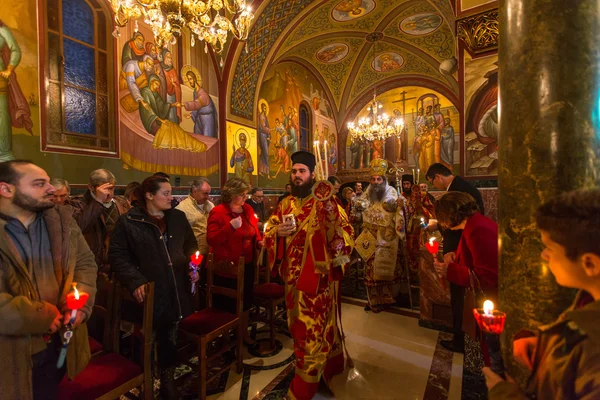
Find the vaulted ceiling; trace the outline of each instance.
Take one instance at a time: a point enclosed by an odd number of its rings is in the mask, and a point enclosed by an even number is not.
[[[255,118],[255,106],[261,79],[269,66],[289,61],[298,63],[313,73],[323,85],[336,114],[336,120],[341,122],[349,111],[359,108],[370,98],[374,89],[384,90],[406,84],[418,84],[458,95],[458,85],[455,76],[442,75],[438,70],[440,62],[455,55],[454,12],[449,0],[264,0],[259,9],[246,46],[237,47],[231,81],[229,110],[232,115],[251,120]]]

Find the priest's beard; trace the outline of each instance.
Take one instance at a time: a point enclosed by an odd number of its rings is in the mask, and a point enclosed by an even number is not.
[[[382,202],[385,195],[386,189],[386,182],[379,184],[371,184],[370,187],[370,201],[373,202]]]
[[[402,190],[404,195],[407,197],[411,195],[412,189],[411,187],[407,188],[403,186],[402,185]]]
[[[296,183],[290,181],[291,187],[291,192],[292,196],[300,198],[308,197],[311,193],[312,188],[315,182],[313,178],[309,178],[305,183],[299,185]]]

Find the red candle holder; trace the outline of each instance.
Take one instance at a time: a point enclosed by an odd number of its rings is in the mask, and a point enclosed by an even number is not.
[[[67,294],[66,298],[67,306],[70,310],[77,310],[83,307],[86,303],[89,297],[89,294],[85,292],[79,292],[75,291]]]
[[[506,318],[506,313],[496,310],[492,310],[490,315],[485,313],[484,309],[480,308],[474,308],[473,313],[478,325],[482,331],[487,333],[499,335],[503,332],[504,327]]]
[[[203,259],[203,255],[202,255],[198,252],[194,253],[196,254],[190,256],[191,263],[197,266],[201,264]]]
[[[435,256],[438,252],[439,248],[439,242],[435,241],[430,241],[425,244],[425,245],[429,253]]]

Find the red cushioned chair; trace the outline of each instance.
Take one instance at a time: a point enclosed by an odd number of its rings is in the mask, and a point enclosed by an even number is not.
[[[237,373],[242,373],[242,328],[238,320],[242,313],[244,270],[244,257],[239,258],[238,265],[224,263],[218,266],[219,273],[228,276],[237,276],[237,290],[213,285],[215,268],[213,254],[209,254],[207,261],[207,308],[196,312],[180,322],[179,328],[182,335],[193,341],[197,344],[199,376],[198,399],[206,400],[206,388],[208,383],[216,379],[235,365]],[[210,378],[207,378],[208,364],[217,359],[226,352],[235,348],[236,354],[236,360],[224,366]],[[213,294],[223,295],[236,300],[236,315],[212,307]],[[234,334],[235,340],[231,339],[230,333]],[[221,346],[214,350],[213,344]],[[209,345],[211,350],[209,355]]]
[[[265,267],[265,283],[259,284],[254,287],[254,303],[257,307],[256,315],[257,320],[269,325],[270,329],[270,348],[274,350],[275,346],[276,321],[286,310],[284,306],[278,313],[277,306],[285,303],[285,287],[279,284],[270,282],[270,272],[268,267]],[[260,259],[256,266],[256,276],[258,281],[260,281],[260,276],[261,264]],[[265,309],[265,315],[260,312],[261,306]]]
[[[104,351],[92,357],[86,368],[71,381],[65,377],[59,387],[59,400],[82,399],[90,399],[107,400],[118,399],[124,394],[137,387],[141,388],[140,398],[147,400],[153,399],[153,385],[151,364],[154,282],[146,284],[146,298],[143,304],[143,321],[141,329],[136,329],[134,334],[140,337],[142,345],[142,366],[118,354],[121,317],[121,305],[123,300],[137,303],[129,291],[117,284],[115,289],[109,293],[109,298],[114,298],[114,311],[110,323],[110,347],[105,346]],[[106,351],[111,348],[114,352]]]

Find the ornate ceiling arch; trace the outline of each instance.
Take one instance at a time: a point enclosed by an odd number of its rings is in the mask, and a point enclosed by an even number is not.
[[[389,81],[409,77],[433,81],[456,95],[458,91],[458,86],[455,78],[442,75],[438,70],[440,62],[455,55],[454,13],[449,0],[270,0],[262,10],[251,30],[246,53],[240,45],[230,85],[230,114],[248,119],[253,119],[260,78],[269,66],[286,61],[292,61],[303,65],[317,75],[320,82],[324,82],[328,93],[331,97],[338,120],[344,119],[352,105],[375,87]]]

